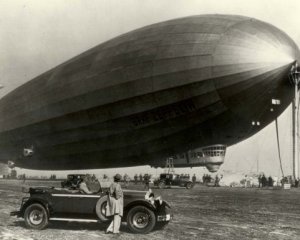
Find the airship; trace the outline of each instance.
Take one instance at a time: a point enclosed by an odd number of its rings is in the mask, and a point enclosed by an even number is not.
[[[293,98],[294,86],[289,77],[290,71],[299,59],[299,49],[293,40],[281,30],[267,23],[248,17],[232,15],[200,15],[175,19],[147,26],[122,35],[101,44],[83,53],[31,80],[9,93],[0,100],[0,162],[12,161],[16,167],[31,169],[52,170],[109,168],[147,165],[159,167],[165,165],[165,159],[171,156],[185,156],[173,158],[175,167],[208,166],[214,170],[221,165],[227,147],[249,138],[277,118],[291,102]]]

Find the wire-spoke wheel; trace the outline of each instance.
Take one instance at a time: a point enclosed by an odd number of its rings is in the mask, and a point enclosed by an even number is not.
[[[38,229],[40,230],[45,228],[48,224],[48,214],[44,206],[38,203],[36,203],[29,205],[26,209],[24,215],[25,225],[29,228]]]
[[[154,227],[156,223],[156,218],[154,212],[148,208],[143,206],[136,206],[129,210],[127,217],[127,223],[130,230],[135,233],[148,233],[153,230]]]

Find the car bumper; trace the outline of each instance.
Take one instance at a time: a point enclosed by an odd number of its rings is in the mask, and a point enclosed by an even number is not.
[[[157,216],[157,222],[167,222],[172,220],[173,219],[173,215],[171,214],[167,214],[165,215],[161,215]]]
[[[10,216],[14,216],[21,217],[21,211],[12,211],[11,213],[10,211]]]

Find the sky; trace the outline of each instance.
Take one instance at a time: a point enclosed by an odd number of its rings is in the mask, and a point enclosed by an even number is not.
[[[0,91],[0,98],[27,81],[71,58],[105,41],[132,30],[151,24],[171,19],[187,16],[205,14],[231,14],[249,16],[270,23],[287,33],[296,43],[300,45],[299,15],[300,11],[300,0],[254,0],[250,1],[236,0],[105,0],[0,0],[0,84],[4,86]],[[279,163],[274,122],[253,137],[228,148],[225,161],[219,172],[264,172],[268,175],[279,175]],[[287,109],[285,113],[279,118],[279,134],[284,173],[292,174],[292,164],[291,109]],[[144,168],[117,169],[121,173],[150,172],[154,174],[162,170]],[[192,169],[179,169],[178,172],[187,172],[199,174],[208,173],[202,168],[194,168]],[[50,174],[54,172],[41,172],[18,169],[18,173],[25,173],[29,175]],[[114,174],[116,170],[88,171],[90,172]],[[64,175],[66,172],[55,172],[59,175]]]

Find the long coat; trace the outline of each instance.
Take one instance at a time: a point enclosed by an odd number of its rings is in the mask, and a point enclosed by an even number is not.
[[[123,192],[119,183],[113,182],[110,186],[108,196],[108,201],[106,210],[106,214],[107,216],[111,216],[117,214],[121,216],[123,216],[123,206],[124,208],[123,201]]]

